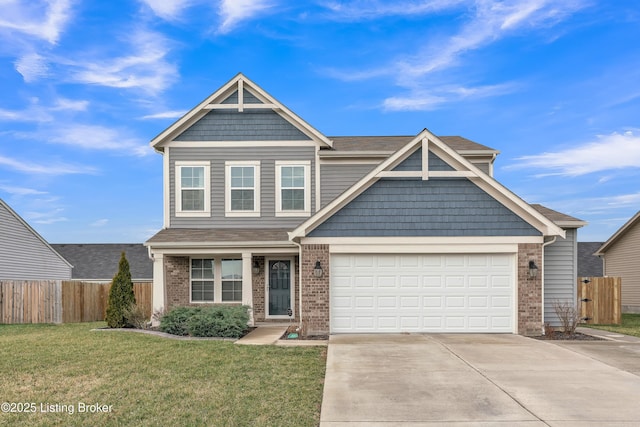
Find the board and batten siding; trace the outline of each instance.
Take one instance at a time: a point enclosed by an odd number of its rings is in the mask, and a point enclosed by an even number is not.
[[[375,168],[378,164],[350,164],[346,163],[332,164],[322,163],[320,167],[321,199],[321,206],[323,207],[329,203]]]
[[[8,208],[0,202],[0,279],[5,280],[62,280],[71,278],[71,266],[66,262],[33,231],[28,227]]]
[[[381,179],[374,184],[315,229],[309,233],[309,237],[322,237],[351,236],[355,237],[382,236],[541,236],[540,232],[467,179],[434,178],[427,181],[416,179],[397,180],[391,179]]]
[[[630,228],[615,242],[607,249],[604,257],[605,275],[613,277],[622,277],[621,291],[622,303],[622,312],[629,312],[640,313],[640,222],[636,222],[635,225]]]
[[[556,301],[561,303],[565,302],[576,304],[577,294],[577,229],[566,229],[566,239],[559,238],[553,243],[546,247],[544,251],[544,321],[549,323],[555,327],[562,326],[553,306]]]
[[[175,228],[294,228],[307,217],[275,217],[275,162],[295,160],[304,161],[311,161],[311,214],[315,214],[315,147],[278,147],[275,143],[273,147],[203,147],[199,148],[189,147],[182,148],[172,147],[169,153],[170,226]],[[211,217],[175,217],[175,161],[193,161],[210,161],[211,193]],[[260,196],[261,202],[260,217],[225,217],[225,161],[260,161]]]

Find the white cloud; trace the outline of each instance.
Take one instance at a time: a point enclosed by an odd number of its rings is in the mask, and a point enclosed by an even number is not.
[[[18,58],[14,64],[17,71],[22,75],[25,82],[30,83],[48,75],[48,64],[46,59],[42,56],[36,53],[29,53]]]
[[[342,1],[340,2],[334,1],[326,2],[321,5],[328,9],[332,12],[332,18],[338,20],[357,21],[377,19],[390,16],[413,16],[427,14],[444,10],[450,9],[465,3],[469,3],[469,0],[421,0],[403,1],[357,0],[346,2]]]
[[[131,52],[123,56],[105,59],[87,58],[69,64],[76,70],[71,72],[71,77],[74,81],[85,84],[93,84],[110,87],[139,89],[151,94],[156,94],[161,92],[177,79],[178,75],[177,67],[168,61],[166,57],[169,52],[169,41],[160,34],[151,31],[141,30],[136,32],[129,38],[128,42],[131,46]]]
[[[0,185],[0,190],[5,191],[3,192],[13,195],[20,196],[43,195],[48,193],[45,192],[29,188],[12,186],[6,185]]]
[[[225,34],[231,32],[240,22],[249,20],[273,7],[273,0],[220,0],[219,14],[223,20],[218,29],[218,33]]]
[[[42,212],[30,211],[25,214],[25,217],[29,223],[42,224],[46,225],[55,223],[68,221],[68,218],[59,215],[65,210],[62,208],[56,208],[49,211]]]
[[[94,227],[103,227],[107,225],[109,221],[108,219],[99,219],[89,224],[89,226]]]
[[[23,173],[40,175],[57,175],[80,174],[93,174],[96,172],[95,168],[53,161],[42,163],[36,163],[20,159],[16,159],[9,157],[0,155],[0,167],[4,166],[7,168]]]
[[[190,6],[193,2],[193,0],[139,0],[145,4],[159,17],[168,21],[174,21],[180,18],[182,12]]]
[[[180,118],[188,111],[178,110],[173,110],[171,111],[166,111],[148,115],[143,116],[140,118],[144,120],[155,119],[179,118]]]
[[[0,121],[26,122],[45,123],[54,121],[55,117],[50,113],[68,111],[84,111],[89,107],[89,102],[85,100],[73,100],[61,97],[54,100],[52,105],[41,105],[39,99],[34,97],[29,100],[30,104],[23,110],[12,110],[0,109]]]
[[[95,125],[79,125],[66,125],[59,128],[45,130],[44,134],[48,136],[48,142],[76,147],[88,150],[105,150],[116,151],[123,155],[145,156],[151,154],[152,150],[148,147],[146,143],[138,139],[133,138],[125,132],[114,128]]]
[[[53,111],[86,111],[89,105],[89,101],[83,100],[74,100],[63,98],[57,98],[54,105],[51,109]]]
[[[2,10],[2,14],[0,18],[0,29],[5,29],[14,32],[19,32],[37,38],[44,40],[51,44],[55,45],[59,40],[61,34],[64,30],[71,16],[72,0],[33,0],[29,1],[11,0],[4,0],[1,2]]]
[[[524,156],[516,159],[517,163],[507,168],[527,168],[541,171],[537,176],[559,175],[564,176],[578,176],[598,172],[629,168],[640,168],[640,136],[636,136],[630,130],[622,134],[618,133],[598,136],[596,141],[589,142],[575,147],[553,152],[546,152],[538,155]]]

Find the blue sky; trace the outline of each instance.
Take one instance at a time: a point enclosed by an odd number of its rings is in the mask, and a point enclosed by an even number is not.
[[[590,222],[579,234],[580,241],[604,241],[640,208],[640,5],[633,1],[563,0],[399,0],[389,1],[181,0],[95,1],[51,0],[0,0],[0,196],[51,243],[142,242],[162,227],[162,157],[150,148],[147,142],[240,71],[326,135],[415,135],[425,127],[440,135],[460,135],[502,151],[496,162],[495,178],[528,202],[539,203]]]

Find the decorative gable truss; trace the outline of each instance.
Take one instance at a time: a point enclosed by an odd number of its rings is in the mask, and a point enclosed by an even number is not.
[[[418,179],[425,181],[435,178],[448,178],[467,179],[490,196],[540,232],[544,236],[556,236],[565,237],[565,231],[534,209],[527,203],[445,144],[426,128],[410,142],[391,156],[341,195],[295,229],[289,235],[292,240],[305,237],[380,180],[397,179]]]
[[[173,141],[181,140],[181,146],[188,146],[183,141],[191,142],[208,141],[231,141],[238,140],[249,141],[247,135],[237,138],[231,136],[212,138],[202,134],[198,135],[198,131],[189,133],[190,128],[196,128],[200,120],[207,120],[207,115],[212,112],[232,114],[273,114],[271,119],[290,128],[290,140],[309,140],[320,146],[332,147],[332,141],[314,128],[242,74],[240,73],[152,140],[150,144],[157,151],[164,152],[164,147],[171,146]],[[265,140],[264,134],[257,130],[250,142],[261,142]],[[246,123],[241,123],[243,128],[246,129]]]

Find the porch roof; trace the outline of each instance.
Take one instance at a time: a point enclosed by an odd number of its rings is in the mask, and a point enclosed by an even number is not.
[[[255,245],[259,246],[268,245],[279,245],[295,246],[288,238],[288,229],[264,228],[244,228],[240,229],[222,228],[211,229],[191,228],[170,228],[161,230],[145,242],[145,246],[157,247],[176,246],[244,246]]]

